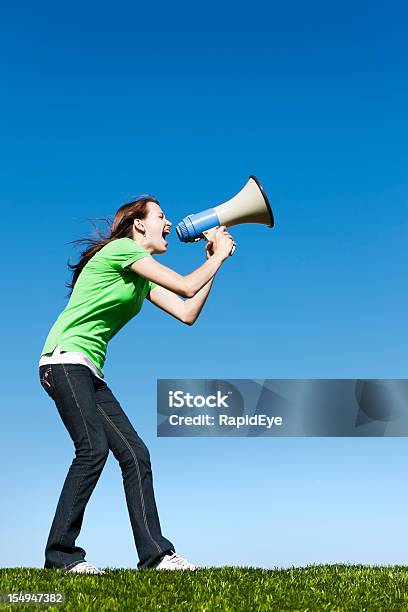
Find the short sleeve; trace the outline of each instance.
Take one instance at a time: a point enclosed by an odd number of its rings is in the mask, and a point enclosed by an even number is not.
[[[143,247],[130,238],[121,238],[108,243],[104,248],[104,255],[107,259],[110,265],[116,270],[120,270],[146,256],[151,256],[149,252]]]
[[[149,280],[148,282],[149,284],[149,291],[150,291],[156,287],[158,285],[152,281]]]

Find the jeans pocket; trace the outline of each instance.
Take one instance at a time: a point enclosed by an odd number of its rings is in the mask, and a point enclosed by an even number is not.
[[[48,365],[44,368],[40,368],[40,382],[42,386],[49,396],[54,400],[54,387],[52,377],[52,372],[51,365]]]

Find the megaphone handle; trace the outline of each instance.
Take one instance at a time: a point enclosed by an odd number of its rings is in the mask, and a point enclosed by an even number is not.
[[[207,241],[212,241],[214,238],[216,233],[217,227],[204,231],[203,234],[204,236]],[[234,241],[233,244],[230,254],[230,256],[233,254],[236,248],[236,244]]]

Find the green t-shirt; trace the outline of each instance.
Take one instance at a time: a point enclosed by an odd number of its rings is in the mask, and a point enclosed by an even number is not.
[[[55,322],[48,334],[41,355],[52,352],[58,344],[61,351],[79,351],[85,354],[101,372],[105,361],[108,342],[125,324],[139,312],[146,295],[157,285],[125,267],[146,256],[150,256],[149,252],[130,238],[120,238],[110,242],[92,256],[81,272],[76,282],[68,303]]]

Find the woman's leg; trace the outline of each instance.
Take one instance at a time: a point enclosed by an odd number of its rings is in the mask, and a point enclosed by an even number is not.
[[[45,550],[45,568],[68,569],[84,560],[86,552],[83,548],[75,546],[75,541],[79,534],[81,528],[86,505],[95,487],[108,457],[109,446],[105,433],[103,421],[96,405],[94,380],[98,380],[84,364],[46,364],[40,367],[40,379],[43,387],[54,401],[62,420],[74,443],[76,455],[69,469],[57,506]]]
[[[151,567],[167,552],[175,549],[173,544],[162,535],[154,494],[152,473],[149,452],[146,446],[133,427],[116,398],[106,384],[95,377],[96,393],[96,401],[99,414],[102,418],[109,446],[121,467],[127,505],[135,542],[139,558],[138,569]]]

